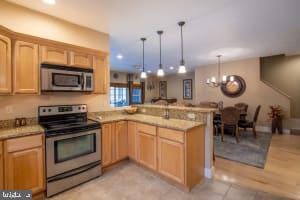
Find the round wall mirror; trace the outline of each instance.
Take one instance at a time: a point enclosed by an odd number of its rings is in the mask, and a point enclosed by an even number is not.
[[[229,77],[233,76],[234,77],[234,81],[230,81],[226,83],[221,85],[221,90],[224,95],[229,97],[234,98],[241,96],[245,91],[246,89],[246,85],[245,81],[242,77],[235,75],[231,75],[227,77]]]

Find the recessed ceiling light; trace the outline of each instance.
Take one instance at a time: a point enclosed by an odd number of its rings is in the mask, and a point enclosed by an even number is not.
[[[147,73],[152,73],[152,71],[150,70],[148,70]]]
[[[119,53],[120,54],[117,54],[116,58],[120,60],[123,59],[123,55]]]
[[[169,67],[170,70],[174,70],[174,67],[172,66]]]
[[[43,0],[44,3],[49,5],[53,5],[56,4],[56,0]]]

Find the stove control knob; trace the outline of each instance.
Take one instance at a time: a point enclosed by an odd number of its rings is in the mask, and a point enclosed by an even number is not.
[[[42,112],[46,112],[46,109],[43,109]]]
[[[85,107],[82,107],[82,110],[85,110]]]
[[[51,112],[52,110],[53,109],[48,109],[48,112]]]
[[[81,110],[81,107],[78,107],[78,110]]]

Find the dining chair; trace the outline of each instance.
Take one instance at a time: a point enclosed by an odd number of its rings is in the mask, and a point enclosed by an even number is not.
[[[230,126],[234,127],[234,131],[233,134],[235,134],[236,140],[238,144],[239,140],[239,128],[238,124],[240,117],[240,110],[235,107],[227,107],[222,110],[221,111],[221,140],[223,143],[224,139],[224,130],[225,126]]]
[[[248,104],[244,103],[238,103],[233,106],[235,107],[246,113],[247,113],[248,108]]]
[[[257,136],[256,127],[256,125],[258,118],[261,108],[261,105],[260,105],[258,106],[257,106],[254,116],[253,121],[244,120],[240,120],[239,122],[239,126],[240,128],[244,128],[245,131],[248,128],[252,128],[252,130],[255,138]]]

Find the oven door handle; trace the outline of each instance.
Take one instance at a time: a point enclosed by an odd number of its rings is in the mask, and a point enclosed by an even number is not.
[[[48,179],[47,182],[53,182],[57,181],[74,176],[75,176],[82,173],[87,171],[91,169],[97,167],[101,167],[98,165],[101,165],[101,161],[96,161],[98,162],[95,162],[91,164],[86,165],[82,167],[78,168],[68,172],[55,176]]]

